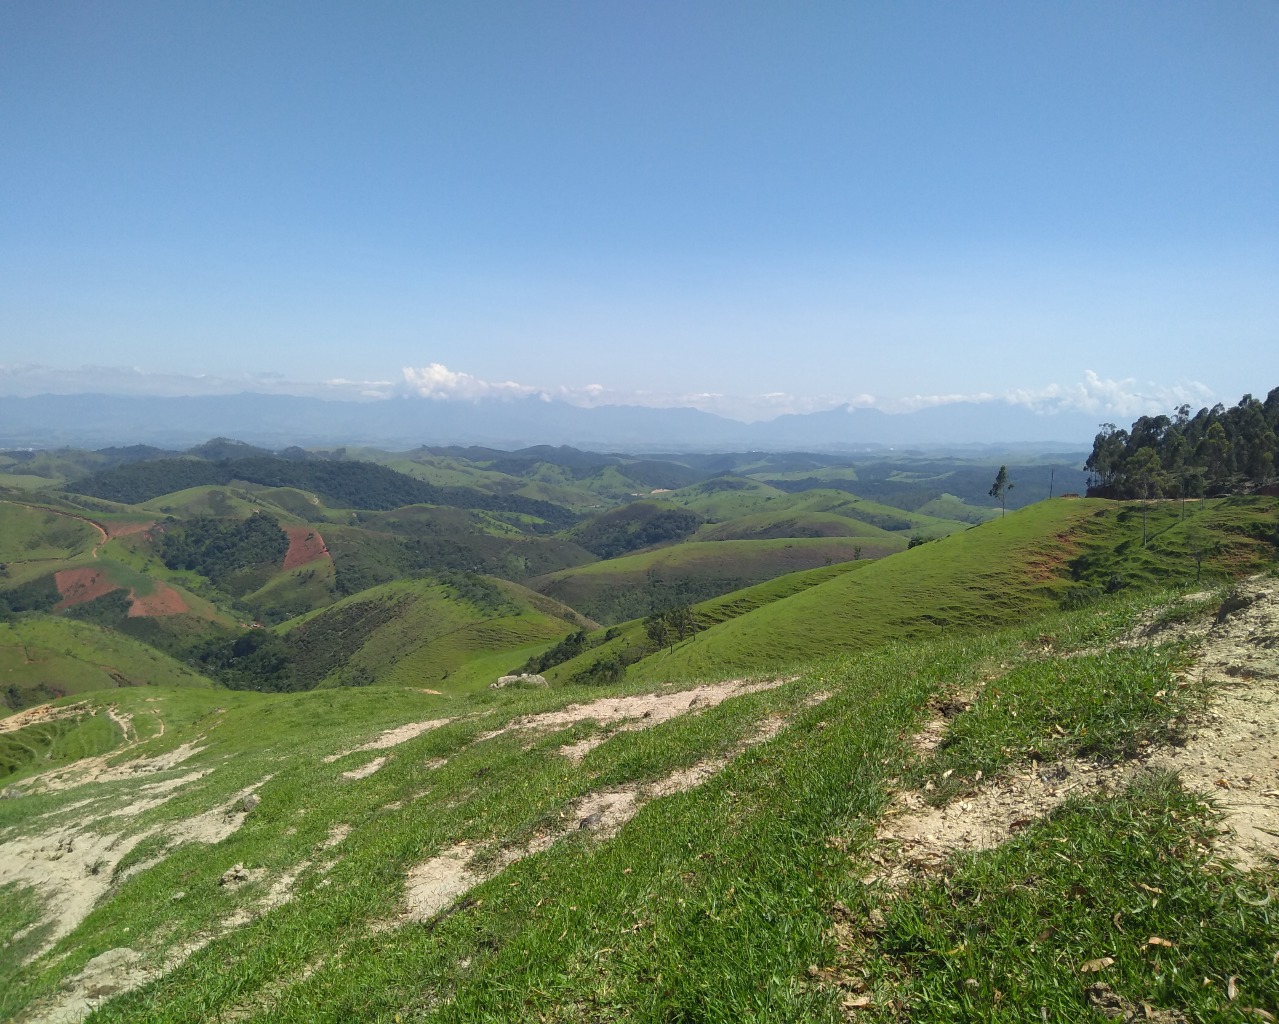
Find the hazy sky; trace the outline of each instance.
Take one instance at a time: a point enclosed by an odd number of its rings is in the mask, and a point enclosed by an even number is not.
[[[107,388],[302,387],[339,379],[352,391],[479,395],[537,389],[582,400],[683,400],[748,415],[851,401],[894,408],[977,394],[1128,409],[1262,393],[1279,383],[1279,12],[1273,0],[1203,3],[616,2],[190,3],[114,1],[0,5],[0,394],[59,380]]]

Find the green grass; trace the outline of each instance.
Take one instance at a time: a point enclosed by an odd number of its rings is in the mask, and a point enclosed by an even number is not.
[[[9,472],[5,472],[0,475],[0,486],[23,492],[33,492],[51,489],[60,486],[64,481],[59,478],[51,478],[34,475]]]
[[[1174,776],[1160,775],[1138,781],[1117,799],[1074,800],[998,849],[964,860],[950,879],[917,885],[904,898],[882,905],[886,924],[848,968],[868,978],[878,1008],[865,1013],[867,1021],[901,1019],[885,1005],[898,999],[913,1022],[1081,1020],[1103,1019],[1090,1010],[1084,990],[1098,980],[1135,1004],[1182,1011],[1191,1020],[1269,1019],[1241,1011],[1250,1006],[1274,1012],[1279,989],[1272,896],[1275,873],[1247,876],[1209,861],[1208,852],[1218,821],[1204,797],[1182,791]],[[1107,956],[1114,964],[1096,973],[1081,973],[1082,964]],[[1239,995],[1233,1003],[1228,991],[1232,976]],[[1169,945],[1150,944],[1153,935]]]
[[[963,528],[961,523],[901,509],[860,498],[843,491],[822,489],[790,493],[756,481],[740,479],[727,480],[717,479],[678,490],[663,496],[666,501],[688,508],[704,516],[713,523],[730,524],[737,520],[756,517],[783,519],[809,513],[822,513],[865,524],[891,533],[916,534],[928,538],[943,536]]]
[[[89,524],[51,510],[28,507],[8,501],[0,501],[0,563],[58,560],[90,553],[102,536]]]
[[[1275,1002],[1274,931],[1264,901],[1274,877],[1208,872],[1197,848],[1216,826],[1201,803],[1159,779],[1110,803],[1072,804],[1004,848],[961,863],[946,884],[919,885],[890,905],[876,887],[863,885],[859,855],[912,755],[906,740],[939,697],[974,685],[1003,664],[1002,684],[1021,693],[1019,710],[1043,701],[1056,722],[1097,728],[1132,716],[1073,693],[1090,668],[1049,673],[1040,638],[1050,634],[1063,652],[1094,642],[1110,646],[1142,610],[1135,601],[1115,598],[1008,630],[957,633],[917,642],[894,642],[796,667],[794,681],[641,731],[619,733],[574,765],[557,748],[597,731],[589,722],[546,735],[522,732],[479,738],[517,716],[599,696],[642,691],[636,680],[605,688],[431,696],[409,688],[336,689],[297,694],[168,690],[118,691],[109,698],[138,722],[161,715],[167,728],[130,753],[151,754],[194,740],[202,749],[170,774],[210,771],[164,805],[100,827],[137,832],[223,805],[233,793],[257,781],[262,802],[230,837],[214,847],[149,840],[131,859],[167,855],[129,878],[120,870],[104,902],[48,955],[25,967],[0,947],[0,1016],[13,1017],[105,950],[127,945],[153,957],[201,935],[215,938],[160,981],[109,1001],[93,1020],[165,1022],[237,1016],[255,1021],[837,1021],[839,993],[811,981],[809,964],[867,971],[876,998],[900,997],[919,1020],[1038,1019],[1086,1019],[1078,962],[1099,955],[1117,958],[1111,983],[1131,998],[1190,1008],[1203,1017],[1225,1012],[1224,979],[1234,973],[1253,1006]],[[409,868],[464,840],[488,860],[544,831],[565,833],[557,844],[486,881],[434,922],[379,931],[373,924],[394,919]],[[769,715],[788,715],[790,728],[740,756],[698,788],[649,803],[612,841],[598,842],[561,815],[581,795],[644,783],[736,749]],[[0,802],[0,830],[45,829],[86,817],[84,789]],[[398,724],[448,716],[455,721],[390,750],[322,760]],[[831,940],[834,905],[883,908],[885,926],[843,950]],[[299,872],[293,901],[238,929],[220,925],[235,909],[250,906],[283,872]],[[267,878],[231,892],[216,881],[234,862],[267,870]],[[131,800],[138,783],[126,779],[95,791],[105,810]],[[30,920],[29,897],[18,891],[0,921],[13,930]],[[1148,672],[1152,681],[1135,685],[1138,710],[1163,667],[1111,664],[1114,673]],[[973,720],[1009,747],[1008,723],[977,710]],[[380,771],[354,782],[339,774],[380,755],[388,759]],[[332,851],[318,848],[339,822],[352,830]],[[1175,951],[1143,945],[1151,933],[1178,943]]]
[[[1123,648],[1065,658],[1051,657],[1031,660],[992,680],[977,696],[971,709],[956,717],[940,747],[912,776],[922,788],[925,781],[932,783],[931,802],[941,804],[970,789],[978,771],[988,778],[1012,764],[1053,761],[1072,755],[1106,763],[1133,758],[1148,747],[1184,741],[1187,714],[1202,701],[1198,688],[1174,681],[1174,673],[1187,665],[1187,652],[1175,645]]]
[[[138,504],[137,508],[159,514],[181,517],[199,515],[211,515],[221,518],[246,518],[256,510],[263,508],[268,502],[247,488],[233,484],[228,486],[216,485],[202,485],[168,493]],[[287,522],[297,520],[298,517],[276,506],[280,518]]]
[[[208,687],[211,681],[152,647],[133,638],[93,624],[45,615],[32,615],[0,623],[0,692],[5,695],[0,714],[64,696],[121,686],[149,686],[158,684]]]
[[[1129,587],[1196,586],[1196,566],[1179,540],[1189,529],[1202,529],[1211,552],[1203,562],[1204,580],[1274,566],[1279,549],[1272,539],[1279,519],[1279,503],[1274,499],[1222,499],[1193,520],[1173,525],[1170,507],[1164,531],[1141,546],[1141,518],[1101,500],[1059,500],[1038,503],[990,522],[867,564],[864,569],[715,626],[670,652],[642,661],[630,671],[646,678],[681,677],[778,667],[838,650],[853,650],[896,638],[923,637],[956,629],[979,629],[1019,622],[1080,597],[1091,601],[1106,589],[1089,581],[1119,575]],[[1081,558],[1102,569],[1075,579],[1075,569]]]
[[[384,584],[338,602],[329,608],[285,623],[277,631],[315,667],[307,671],[310,682],[321,686],[388,684],[453,690],[451,676],[476,658],[491,664],[495,659],[557,640],[577,628],[594,626],[563,606],[506,581],[490,581],[480,584],[483,596],[478,606],[441,577]],[[465,689],[479,684],[472,672],[461,681]],[[504,668],[483,682],[487,685],[504,672]]]
[[[1104,503],[1077,534],[1080,551],[1070,562],[1071,574],[1083,584],[1098,587],[1145,587],[1166,584],[1171,578],[1186,586],[1219,582],[1236,575],[1265,570],[1279,557],[1279,498],[1233,497],[1198,502]]]
[[[779,510],[746,515],[724,522],[704,525],[695,535],[695,540],[702,541],[815,537],[856,537],[865,539],[891,550],[900,550],[906,546],[906,540],[888,531],[858,519],[832,512]]]
[[[105,753],[118,746],[122,739],[119,728],[104,714],[87,711],[69,717],[61,718],[0,734],[0,780],[4,780],[34,765],[46,767],[70,763],[82,758]]]
[[[264,586],[240,598],[242,604],[251,610],[256,618],[264,622],[280,622],[327,606],[337,600],[335,568],[331,559],[319,559],[307,564],[274,574]]]
[[[754,540],[692,541],[566,569],[527,581],[531,588],[561,601],[602,622],[615,623],[646,614],[655,608],[703,601],[793,572],[861,558],[872,559],[905,548],[905,541],[890,537],[883,541],[850,537]]]
[[[945,493],[919,507],[917,511],[923,514],[944,519],[948,519],[976,524],[995,518],[999,515],[999,510],[986,507],[970,505],[955,495]]]

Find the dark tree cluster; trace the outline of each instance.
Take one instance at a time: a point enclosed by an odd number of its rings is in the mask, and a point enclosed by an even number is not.
[[[1127,431],[1109,423],[1102,425],[1085,466],[1093,492],[1118,498],[1189,497],[1250,491],[1274,481],[1276,457],[1279,452],[1279,387],[1271,390],[1263,403],[1247,394],[1230,410],[1219,404],[1191,416],[1189,405],[1181,405],[1172,416],[1141,416]]]
[[[225,520],[208,517],[197,517],[180,526],[171,527],[165,531],[159,548],[161,559],[168,568],[196,571],[219,585],[239,570],[263,564],[281,565],[289,546],[288,536],[271,516],[258,512],[243,520]]]
[[[608,559],[659,544],[678,541],[690,536],[705,521],[697,514],[688,510],[665,508],[645,502],[634,502],[628,505],[604,513],[576,528],[571,535],[572,540],[602,559]]]

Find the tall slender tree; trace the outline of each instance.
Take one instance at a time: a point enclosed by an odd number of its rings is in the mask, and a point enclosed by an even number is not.
[[[1014,485],[1010,480],[1005,465],[1001,465],[996,478],[989,492],[990,496],[999,500],[1001,507],[1001,519],[1006,512],[1006,495],[1009,490],[1013,489]]]

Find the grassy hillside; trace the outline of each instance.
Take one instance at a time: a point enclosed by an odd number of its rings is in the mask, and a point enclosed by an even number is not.
[[[873,558],[906,548],[906,540],[890,536],[874,540],[852,537],[828,537],[787,540],[724,540],[712,542],[689,542],[589,564],[527,580],[528,587],[563,602],[604,623],[617,623],[676,605],[692,604],[738,590],[787,573],[862,558]]]
[[[440,696],[398,687],[285,694],[173,692],[113,693],[93,703],[131,722],[140,739],[112,761],[152,764],[152,772],[115,774],[54,789],[28,765],[9,784],[22,798],[0,801],[0,832],[11,849],[59,849],[58,865],[91,899],[50,919],[47,888],[16,859],[6,862],[0,1017],[54,1013],[79,993],[103,1000],[93,1021],[450,1022],[526,1020],[760,1021],[923,1020],[1089,1020],[1096,972],[1129,1001],[1203,1020],[1242,1019],[1239,1007],[1274,1007],[1279,999],[1269,890],[1279,883],[1273,864],[1245,872],[1213,848],[1221,825],[1204,797],[1164,774],[1085,789],[1080,783],[1099,764],[1178,738],[1205,689],[1176,685],[1186,649],[1118,646],[1144,610],[1118,595],[1084,610],[1024,622],[1019,628],[896,642],[789,667],[789,681],[770,689],[606,688]],[[1079,793],[1053,813],[1024,808],[1001,846],[916,867],[891,830],[909,817],[900,800],[923,793],[924,779],[973,781],[980,762],[1006,786],[1027,775],[1066,779]],[[944,707],[955,707],[949,738],[933,751],[914,735]],[[580,707],[597,699],[632,710],[620,721]],[[110,989],[101,981],[103,964],[116,964]],[[838,577],[851,582],[885,560]]]
[[[758,539],[837,537],[855,537],[871,539],[893,550],[904,548],[907,541],[901,536],[857,518],[841,515],[835,512],[780,509],[779,510],[745,515],[723,522],[708,524],[700,528],[695,535],[695,540],[708,541]]]
[[[379,585],[276,629],[289,660],[290,689],[348,685],[403,684],[455,690],[453,675],[476,658],[490,659],[556,640],[575,629],[595,627],[595,623],[556,603],[508,582],[467,574],[456,573]],[[468,675],[465,686],[482,682]],[[485,686],[503,672],[481,680]]]
[[[468,570],[518,580],[594,560],[595,556],[572,542],[495,523],[488,514],[413,505],[362,521],[363,525],[325,527],[323,532],[336,567],[336,584],[339,595],[351,595],[369,587],[419,573],[439,569]]]
[[[1209,581],[1274,565],[1279,556],[1279,500],[1237,497],[1208,502],[1200,509],[1169,502],[1153,504],[1147,512],[1147,546],[1141,546],[1141,507],[1086,499],[1043,502],[984,524],[873,562],[856,563],[858,570],[712,626],[668,651],[653,651],[637,626],[624,627],[621,637],[565,663],[551,673],[557,679],[571,679],[610,659],[633,662],[628,673],[642,679],[689,678],[778,667],[841,650],[854,650],[895,639],[930,636],[953,629],[975,629],[1014,623],[1069,602],[1085,602],[1127,587],[1177,584],[1192,587],[1200,575]],[[700,622],[715,604],[694,607]]]
[[[90,553],[101,539],[103,534],[89,523],[48,509],[5,501],[0,503],[0,563],[34,562],[68,558]]]
[[[205,687],[212,685],[209,679],[143,642],[92,623],[51,616],[40,616],[0,622],[0,686],[5,713],[64,696],[123,686],[175,685]]]
[[[717,478],[664,496],[665,500],[696,511],[714,523],[732,523],[745,517],[768,516],[784,522],[786,517],[814,513],[838,516],[854,524],[860,524],[888,532],[909,535],[917,534],[926,538],[942,536],[963,528],[963,524],[866,500],[841,491],[818,489],[790,493],[761,482],[739,478]]]

